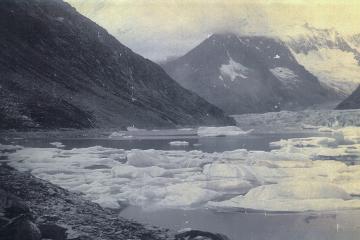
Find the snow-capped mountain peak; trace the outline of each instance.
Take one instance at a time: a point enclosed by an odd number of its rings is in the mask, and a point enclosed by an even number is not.
[[[261,36],[246,36],[228,33],[214,34],[183,56],[163,65],[164,69],[176,80],[186,88],[190,89],[206,99],[229,113],[241,113],[275,111],[283,109],[297,109],[302,108],[325,101],[328,97],[328,92],[320,84],[316,77],[307,71],[303,66],[299,65],[286,43],[280,39]]]

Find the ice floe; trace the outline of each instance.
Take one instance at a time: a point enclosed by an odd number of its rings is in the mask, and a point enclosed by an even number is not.
[[[235,208],[248,209],[283,212],[288,211],[294,212],[301,211],[325,211],[332,210],[360,208],[360,200],[352,200],[349,194],[344,190],[336,185],[324,182],[304,181],[294,181],[283,183],[260,186],[252,189],[248,193],[243,196],[237,196],[229,200],[221,202],[209,202],[207,206],[218,208]]]
[[[110,138],[120,138],[126,136],[125,132],[114,132],[110,134],[109,137]]]
[[[170,145],[175,146],[188,146],[189,144],[189,142],[185,141],[173,141],[169,142]]]
[[[60,142],[53,142],[49,144],[58,148],[61,148],[66,146]]]
[[[87,198],[105,207],[118,208],[123,202],[149,209],[166,208],[203,208],[210,207],[218,210],[247,209],[262,211],[316,211],[354,209],[360,208],[360,165],[356,165],[360,160],[360,127],[349,127],[339,129],[330,129],[328,136],[286,139],[271,143],[274,149],[270,151],[251,151],[240,149],[232,151],[208,153],[200,151],[168,150],[126,150],[97,146],[85,148],[75,148],[70,150],[59,148],[33,148],[5,145],[0,145],[1,153],[6,156],[10,165],[22,171],[29,171],[36,176],[52,182],[70,190],[83,193]]]
[[[248,134],[252,132],[252,130],[246,131],[245,131],[240,128],[236,126],[227,126],[223,127],[199,127],[197,131],[197,134],[202,137],[207,137],[226,136],[231,136],[244,135]]]

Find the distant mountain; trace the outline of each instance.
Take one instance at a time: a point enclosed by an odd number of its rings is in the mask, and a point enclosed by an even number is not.
[[[185,88],[190,89],[230,114],[265,112],[286,109],[294,110],[305,108],[312,105],[325,102],[329,99],[331,94],[321,86],[317,78],[298,63],[284,42],[273,38],[250,36],[239,36],[231,34],[215,34],[208,38],[199,45],[180,58],[167,62],[163,66],[166,71]]]
[[[360,55],[359,51],[360,41],[360,35],[356,35],[348,37],[344,36],[334,29],[322,29],[313,27],[307,23],[301,26],[291,26],[284,28],[282,33],[276,33],[286,44],[292,51],[297,61],[312,73],[319,78],[322,85],[337,92],[343,98],[349,96],[357,87],[360,83]]]
[[[348,41],[352,46],[354,48],[359,52],[360,50],[360,34],[355,34],[353,35],[352,35],[348,37]]]
[[[337,106],[337,109],[360,109],[360,85],[351,95]]]
[[[1,0],[0,6],[0,128],[16,128],[39,127],[45,128],[68,127],[116,127],[134,125],[139,127],[209,124],[232,124],[233,120],[225,116],[222,111],[191,92],[183,88],[167,75],[160,66],[136,54],[120,43],[105,30],[80,14],[68,4],[60,0],[43,1],[39,0]]]

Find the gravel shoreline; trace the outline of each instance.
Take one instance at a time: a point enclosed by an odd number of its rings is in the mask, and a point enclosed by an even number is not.
[[[28,173],[23,173],[5,165],[0,165],[0,181],[1,201],[3,206],[0,206],[0,212],[5,203],[13,202],[17,202],[15,208],[19,207],[19,201],[21,206],[25,205],[30,211],[34,223],[39,226],[56,226],[66,229],[66,239],[101,239],[108,240],[119,239],[144,240],[151,239],[155,240],[174,239],[174,235],[167,230],[155,227],[145,226],[136,222],[119,217],[118,211],[109,209],[104,209],[97,204],[84,199],[80,194],[72,193],[62,188],[37,178]]]

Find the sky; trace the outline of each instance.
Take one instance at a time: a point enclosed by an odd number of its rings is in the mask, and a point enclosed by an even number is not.
[[[213,33],[228,32],[257,35],[280,35],[292,30],[294,25],[302,25],[306,23],[318,28],[333,28],[346,35],[360,33],[360,0],[223,0],[66,0],[80,12],[105,28],[121,42],[143,56],[155,61],[162,61],[170,57],[183,55]]]

